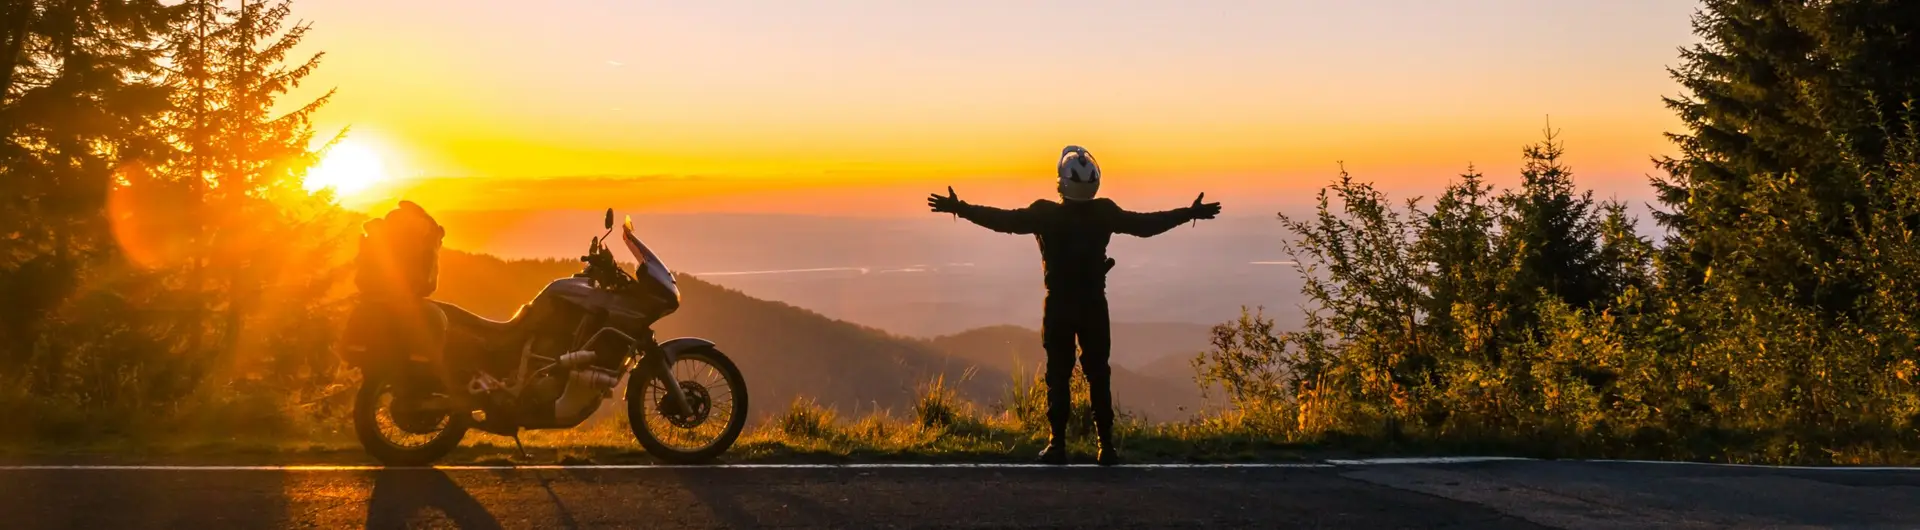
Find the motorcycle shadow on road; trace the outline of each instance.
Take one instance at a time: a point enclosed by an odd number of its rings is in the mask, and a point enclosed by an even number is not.
[[[481,504],[440,470],[429,468],[417,469],[387,469],[376,471],[373,490],[368,503],[366,529],[410,528],[421,517],[436,511],[443,515],[453,527],[465,530],[490,530],[503,528],[497,519]]]

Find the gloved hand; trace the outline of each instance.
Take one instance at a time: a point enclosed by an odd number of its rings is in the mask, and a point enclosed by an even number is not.
[[[1201,193],[1192,205],[1186,209],[1191,217],[1196,220],[1207,219],[1214,219],[1221,211],[1221,206],[1219,202],[1209,203],[1203,203],[1204,193]]]
[[[931,211],[939,213],[956,213],[967,204],[956,197],[952,188],[948,186],[948,196],[941,196],[936,193],[929,196],[928,203]]]

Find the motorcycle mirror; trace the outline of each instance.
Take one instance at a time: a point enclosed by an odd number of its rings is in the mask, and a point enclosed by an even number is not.
[[[604,219],[604,228],[609,230],[613,227],[613,223],[614,215],[613,209],[609,208],[606,212]]]

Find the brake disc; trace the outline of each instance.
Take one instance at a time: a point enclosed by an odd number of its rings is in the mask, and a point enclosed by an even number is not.
[[[705,386],[693,381],[683,381],[679,383],[686,398],[689,412],[685,414],[668,412],[668,404],[669,396],[664,393],[656,404],[656,410],[660,411],[661,416],[678,428],[689,429],[699,426],[710,416],[712,406],[711,397]]]

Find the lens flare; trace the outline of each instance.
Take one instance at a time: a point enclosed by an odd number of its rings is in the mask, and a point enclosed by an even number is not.
[[[106,204],[111,231],[123,254],[130,262],[141,267],[156,268],[177,264],[189,254],[195,222],[188,209],[182,206],[194,200],[185,187],[154,179],[145,166],[136,162],[123,165],[117,170],[115,181],[109,186]]]

